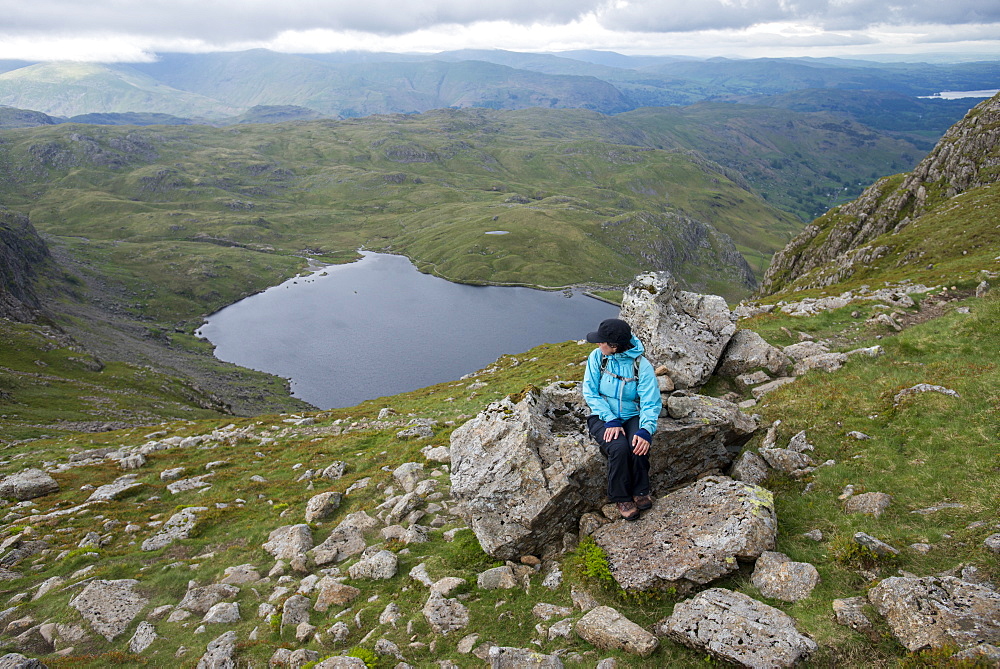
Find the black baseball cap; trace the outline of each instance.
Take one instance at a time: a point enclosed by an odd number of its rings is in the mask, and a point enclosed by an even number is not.
[[[628,323],[620,319],[608,319],[601,322],[600,326],[596,332],[591,332],[587,335],[586,340],[591,343],[608,343],[622,345],[630,343],[632,336],[631,328]]]

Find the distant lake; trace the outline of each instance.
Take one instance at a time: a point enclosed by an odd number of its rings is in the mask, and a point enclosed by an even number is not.
[[[418,271],[406,257],[365,252],[363,259],[352,264],[328,266],[306,277],[298,277],[233,304],[208,317],[197,333],[213,343],[219,359],[291,379],[292,394],[322,409],[352,406],[362,401],[453,380],[484,367],[504,354],[519,354],[539,344],[581,339],[604,319],[618,316],[618,307],[584,295],[519,288],[471,286],[453,283]]]
[[[950,99],[948,100],[967,98],[978,98],[983,99],[992,97],[998,93],[1000,93],[1000,89],[988,89],[986,90],[960,91],[943,91],[930,96],[918,96],[927,99]]]

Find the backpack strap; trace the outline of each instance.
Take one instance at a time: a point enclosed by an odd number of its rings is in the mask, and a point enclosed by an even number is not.
[[[639,374],[640,362],[643,356],[637,356],[633,362],[633,378],[625,378],[606,370],[608,360],[608,356],[602,356],[600,368],[601,374],[607,374],[626,382],[633,381],[638,382]]]

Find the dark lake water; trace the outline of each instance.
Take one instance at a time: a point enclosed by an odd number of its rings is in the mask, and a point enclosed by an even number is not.
[[[516,288],[471,286],[452,283],[417,271],[406,257],[366,252],[362,260],[346,265],[330,266],[308,277],[299,277],[247,298],[210,316],[197,333],[215,344],[217,358],[291,379],[292,394],[322,409],[351,406],[368,399],[404,392],[451,380],[485,367],[503,354],[519,354],[537,345],[582,338],[604,319],[616,317],[619,308],[584,295]]]

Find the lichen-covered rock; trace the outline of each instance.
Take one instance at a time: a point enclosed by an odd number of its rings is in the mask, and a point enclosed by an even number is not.
[[[793,561],[782,553],[766,551],[757,559],[751,581],[764,597],[790,602],[794,602],[807,598],[820,580],[818,572],[812,564]]]
[[[296,525],[283,526],[271,531],[267,542],[262,545],[263,549],[272,555],[275,559],[291,561],[303,555],[313,547],[313,541],[311,531],[308,525],[300,524]]]
[[[852,598],[834,599],[832,605],[836,620],[838,624],[850,627],[856,631],[866,633],[873,629],[873,625],[864,612],[864,607],[867,601],[864,597],[850,597]]]
[[[319,520],[324,520],[332,516],[339,507],[341,502],[342,496],[340,492],[331,491],[327,491],[314,496],[307,502],[305,513],[305,521],[309,523]]]
[[[197,520],[197,514],[208,510],[208,507],[187,507],[170,517],[158,530],[154,535],[143,541],[140,549],[147,551],[159,550],[179,540],[187,539]]]
[[[607,463],[584,426],[589,413],[576,384],[554,383],[541,390],[532,390],[516,403],[508,398],[494,404],[452,433],[452,496],[459,502],[457,513],[468,523],[488,555],[512,560],[526,554],[544,554],[548,546],[561,545],[564,533],[576,531],[581,512],[597,506],[605,495]],[[722,400],[678,392],[668,399],[666,409],[661,415],[650,453],[650,480],[654,489],[663,489],[711,470],[724,470],[757,428],[756,421],[742,413],[736,405]]]
[[[407,492],[413,492],[416,485],[423,476],[424,465],[422,463],[410,462],[402,464],[393,471],[393,476],[397,483]]]
[[[395,576],[398,566],[398,559],[395,553],[376,547],[372,547],[364,552],[360,560],[348,569],[351,579],[387,580]]]
[[[951,645],[966,648],[985,643],[1000,644],[1000,594],[986,586],[947,576],[939,577],[893,577],[883,580],[868,592],[868,599],[885,619],[897,639],[910,651],[916,651],[925,647],[938,648]]]
[[[35,468],[29,468],[17,473],[6,476],[0,481],[0,498],[13,499],[20,501],[25,501],[59,491],[58,483],[45,471]]]
[[[22,654],[18,653],[8,653],[0,657],[0,669],[46,669],[47,665],[35,658],[29,658]]]
[[[153,625],[146,621],[142,621],[138,626],[135,633],[129,642],[129,651],[134,654],[139,654],[146,650],[158,637]]]
[[[709,476],[657,500],[651,510],[643,513],[639,521],[620,520],[598,528],[593,535],[594,540],[607,554],[615,580],[625,589],[646,590],[673,587],[682,592],[697,584],[706,584],[736,570],[740,561],[756,560],[763,552],[774,548],[777,530],[773,495],[765,489],[725,477]]]
[[[459,503],[458,512],[473,530],[486,553],[504,559],[515,559],[522,554],[542,554],[545,546],[561,539],[563,532],[574,528],[581,510],[594,506],[603,494],[604,460],[584,428],[588,412],[575,385],[567,388],[554,383],[543,391],[531,391],[516,403],[509,398],[493,403],[476,417],[454,431],[451,438],[452,474],[452,495]]]
[[[510,566],[502,566],[487,570],[478,574],[477,579],[477,586],[482,589],[490,590],[501,589],[511,589],[517,587],[517,582]]]
[[[317,585],[318,594],[314,609],[321,612],[325,611],[332,605],[340,606],[348,604],[356,598],[361,592],[359,589],[339,582],[330,577],[324,577]]]
[[[434,632],[446,635],[453,631],[465,628],[469,623],[469,611],[459,600],[452,598],[446,598],[440,593],[432,590],[429,597],[422,610],[423,615]]]
[[[587,613],[575,624],[576,634],[596,647],[608,650],[620,650],[646,658],[654,652],[659,644],[658,638],[642,627],[628,619],[612,607],[598,606]]]
[[[238,587],[227,584],[212,584],[201,587],[197,586],[195,581],[191,581],[183,599],[178,603],[176,608],[205,614],[214,606],[223,600],[236,598],[240,591]]]
[[[305,596],[296,594],[288,598],[283,604],[282,609],[281,627],[296,627],[302,623],[308,623],[310,616],[309,612],[310,600]]]
[[[130,578],[120,580],[97,580],[90,582],[85,589],[70,601],[70,605],[80,613],[93,630],[110,641],[126,630],[130,623],[148,603],[147,599],[134,590],[139,582]]]
[[[347,516],[331,533],[323,542],[308,551],[308,555],[314,560],[317,565],[323,565],[332,562],[345,560],[364,551],[366,547],[364,533],[378,526],[379,522],[369,516],[363,511],[358,511]]]
[[[202,620],[203,623],[222,624],[229,624],[241,621],[241,619],[238,602],[221,602],[211,607]]]
[[[760,448],[760,454],[770,467],[789,474],[795,474],[816,465],[811,457],[806,454],[787,448]]]
[[[865,493],[852,496],[845,501],[844,508],[847,513],[866,514],[877,517],[881,516],[890,505],[892,500],[891,496],[885,493],[877,492]]]
[[[635,335],[644,343],[646,356],[655,367],[664,366],[677,389],[701,387],[711,377],[727,344],[736,331],[735,320],[723,298],[715,295],[703,295],[681,290],[678,284],[668,272],[652,272],[638,275],[624,292],[620,318],[629,323]]]
[[[553,654],[549,655],[530,649],[510,647],[491,646],[488,657],[491,669],[562,669],[564,665],[557,655]]]
[[[796,630],[795,620],[783,612],[740,593],[720,588],[712,588],[676,605],[672,614],[663,627],[663,631],[673,640],[722,660],[746,667],[791,667],[807,658],[819,648],[814,641]]]
[[[291,669],[299,669],[310,662],[314,663],[319,660],[319,652],[302,648],[293,651],[287,648],[278,648],[271,657],[268,664],[269,667],[281,667]]]
[[[720,359],[716,374],[726,377],[734,377],[760,370],[765,370],[775,375],[784,375],[789,371],[792,365],[792,361],[784,352],[768,343],[758,334],[751,330],[738,330],[729,341]]]
[[[236,651],[237,636],[235,631],[228,631],[208,644],[206,652],[198,662],[197,669],[236,669],[236,664],[234,658]]]
[[[228,567],[224,571],[223,577],[219,582],[223,584],[239,585],[243,584],[252,583],[261,579],[261,575],[252,564],[244,564]]]
[[[128,474],[120,477],[110,484],[104,485],[95,489],[87,500],[88,502],[111,501],[118,498],[122,494],[131,489],[145,485],[137,480],[137,474]]]
[[[730,475],[733,479],[754,485],[760,485],[766,480],[770,472],[770,468],[764,459],[754,451],[747,450],[742,452],[733,465],[731,469]]]

